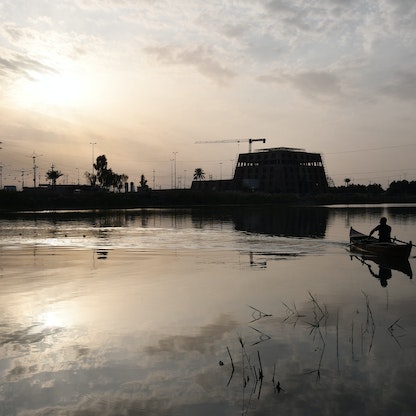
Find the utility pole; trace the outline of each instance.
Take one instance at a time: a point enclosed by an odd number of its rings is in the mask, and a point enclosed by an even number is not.
[[[178,188],[177,187],[176,170],[176,156],[178,152],[173,152],[174,156],[174,189]]]
[[[36,156],[33,155],[32,157],[33,161],[33,187],[36,188],[36,168],[37,170],[36,161]]]
[[[36,188],[36,175],[38,166],[36,164],[36,157],[39,157],[43,155],[37,155],[36,156],[35,151],[32,156],[33,164],[33,187]]]
[[[24,187],[24,178],[25,174],[30,172],[31,171],[26,171],[23,169],[21,169],[21,175],[22,191]]]

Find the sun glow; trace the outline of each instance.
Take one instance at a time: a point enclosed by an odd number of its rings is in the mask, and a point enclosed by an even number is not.
[[[67,305],[59,305],[61,306],[53,305],[49,305],[44,311],[40,313],[39,317],[39,321],[44,327],[51,328],[60,328],[72,326],[71,325],[73,321],[73,316],[74,311],[69,309]]]
[[[43,325],[47,327],[59,327],[64,326],[64,321],[58,312],[54,311],[47,311],[49,312],[44,312],[40,317],[40,319]]]
[[[21,106],[42,109],[69,109],[78,107],[84,103],[86,99],[86,88],[83,78],[73,75],[61,73],[49,73],[45,74],[38,74],[31,79],[26,79],[19,82],[15,91],[15,97]]]

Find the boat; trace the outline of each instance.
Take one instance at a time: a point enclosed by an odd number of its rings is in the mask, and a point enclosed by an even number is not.
[[[378,239],[359,232],[351,227],[350,230],[350,248],[354,251],[374,255],[379,257],[408,259],[413,245],[412,242],[404,243],[394,239],[390,242],[380,242]]]

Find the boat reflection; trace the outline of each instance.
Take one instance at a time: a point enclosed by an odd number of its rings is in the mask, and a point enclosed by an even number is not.
[[[377,278],[380,282],[381,286],[385,287],[388,285],[388,281],[392,276],[392,270],[397,271],[404,274],[412,280],[413,274],[412,269],[408,259],[394,258],[382,258],[375,256],[368,256],[356,254],[351,254],[351,260],[356,259],[368,268],[369,272],[373,277]],[[352,250],[351,253],[355,253]]]

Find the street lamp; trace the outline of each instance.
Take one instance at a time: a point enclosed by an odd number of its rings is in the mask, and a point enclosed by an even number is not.
[[[92,147],[92,172],[91,172],[93,176],[94,172],[94,145],[98,143],[95,142],[90,142],[90,144]]]
[[[173,188],[173,165],[174,159],[170,159],[170,169],[171,167],[170,171],[171,169],[170,175],[171,173],[170,177],[171,175],[171,184],[170,186],[172,190]]]
[[[0,162],[0,190],[3,189],[3,167],[1,163],[1,160]],[[2,143],[2,141],[0,141],[0,146]],[[2,149],[1,145],[0,148],[1,149]]]
[[[173,152],[174,156],[174,189],[176,189],[177,188],[176,183],[176,154],[179,152]]]

